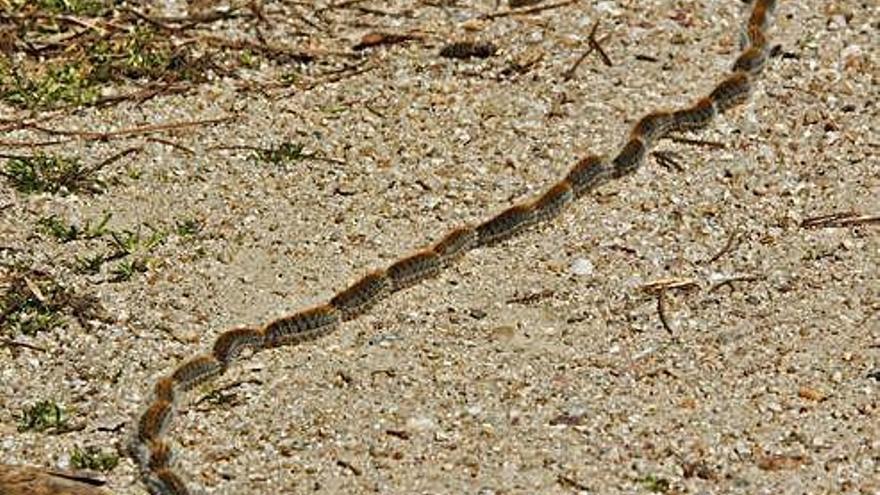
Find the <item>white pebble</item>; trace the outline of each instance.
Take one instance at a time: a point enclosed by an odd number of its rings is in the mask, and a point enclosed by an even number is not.
[[[572,274],[578,276],[591,276],[594,272],[594,267],[591,261],[587,259],[582,258],[578,258],[571,262],[570,269]]]
[[[429,431],[435,429],[437,425],[433,418],[426,416],[416,416],[410,418],[407,422],[407,428],[412,430],[421,431]]]

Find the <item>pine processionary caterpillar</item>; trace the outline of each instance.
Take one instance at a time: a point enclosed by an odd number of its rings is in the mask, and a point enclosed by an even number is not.
[[[757,26],[749,25],[747,28],[743,45],[743,49],[750,47],[759,48],[767,52],[768,44],[766,36],[763,30]]]
[[[530,205],[524,204],[520,204],[507,209],[477,227],[478,246],[489,246],[514,236],[519,233],[530,225],[534,223],[535,219],[534,210]]]
[[[291,316],[280,318],[268,324],[264,330],[265,342],[266,347],[275,347],[300,343],[321,336],[334,330],[340,321],[340,314],[334,307],[327,305],[322,305],[302,311]]]
[[[157,381],[154,390],[155,399],[158,401],[166,401],[171,404],[174,404],[175,399],[174,382],[173,378],[169,377],[163,377]]]
[[[478,239],[476,230],[469,226],[465,226],[454,229],[446,235],[446,236],[433,246],[432,251],[438,255],[442,263],[447,266],[459,258],[475,245]]]
[[[154,495],[190,495],[190,492],[186,485],[180,477],[169,468],[161,468],[151,472],[145,477],[145,481],[150,491]]]
[[[748,74],[741,72],[737,72],[719,83],[714,90],[710,93],[710,97],[713,101],[718,112],[722,113],[747,101],[751,90],[751,85]]]
[[[167,443],[161,440],[156,439],[149,442],[149,458],[146,464],[147,468],[154,471],[160,469],[168,467],[170,465],[172,458],[172,449]]]
[[[689,108],[673,111],[674,129],[683,131],[703,129],[708,126],[716,115],[716,109],[711,98],[702,98]]]
[[[150,405],[142,414],[138,422],[137,435],[137,440],[142,444],[148,444],[150,441],[159,439],[167,427],[170,421],[173,407],[170,402],[163,400],[157,400]]]
[[[657,140],[661,138],[669,132],[675,124],[675,120],[672,113],[664,111],[650,113],[641,118],[632,129],[630,137],[640,139],[649,146]]]
[[[607,174],[608,170],[601,157],[594,155],[589,155],[578,162],[570,171],[566,176],[566,180],[571,186],[575,198],[581,197],[594,188],[604,179]]]
[[[752,46],[746,50],[740,55],[732,66],[732,70],[735,72],[745,72],[754,75],[760,73],[764,66],[768,55],[766,50],[757,46]]]
[[[486,58],[496,54],[497,48],[494,44],[487,42],[471,42],[463,41],[449,44],[443,47],[439,53],[441,57],[462,59],[465,58]]]
[[[562,212],[565,207],[574,200],[574,194],[570,184],[564,179],[551,188],[533,203],[532,207],[534,212],[535,222],[543,222],[552,219]]]
[[[193,388],[223,372],[223,366],[221,362],[216,359],[211,355],[202,355],[194,358],[180,366],[174,371],[172,375],[176,388],[185,391]]]
[[[612,160],[614,177],[619,178],[635,171],[639,168],[644,161],[645,156],[647,152],[647,148],[644,142],[640,139],[636,138],[632,138],[625,144],[618,155]]]
[[[385,271],[374,271],[361,279],[347,289],[339,293],[331,299],[330,304],[341,312],[343,320],[349,320],[361,314],[372,306],[390,290],[390,285],[388,277]]]
[[[232,361],[238,357],[244,349],[249,348],[254,351],[261,350],[264,346],[264,335],[262,331],[251,328],[237,328],[225,332],[216,338],[213,348],[213,356],[227,368]]]
[[[400,260],[391,265],[387,270],[388,277],[391,281],[392,291],[397,291],[415,284],[423,280],[436,276],[439,272],[441,268],[440,256],[430,250],[425,250]]]
[[[757,0],[754,5],[748,22],[748,26],[753,26],[765,32],[769,27],[771,21],[770,17],[775,9],[776,4],[776,0]]]

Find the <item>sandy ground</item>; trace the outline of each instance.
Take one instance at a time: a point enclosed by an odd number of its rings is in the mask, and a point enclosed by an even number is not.
[[[477,250],[437,278],[384,301],[366,315],[317,343],[260,353],[189,398],[170,432],[180,470],[209,493],[478,493],[483,494],[566,493],[880,493],[880,260],[878,227],[801,228],[803,219],[837,212],[880,213],[877,6],[869,2],[809,2],[780,2],[771,39],[780,45],[750,103],[695,138],[725,143],[723,150],[664,142],[657,148],[677,152],[684,171],[667,170],[652,160],[635,175],[604,187],[551,224],[493,248]],[[47,351],[0,349],[0,462],[66,467],[73,446],[121,446],[156,377],[210,345],[215,335],[234,325],[255,325],[324,300],[362,274],[440,237],[455,225],[484,218],[554,183],[583,153],[615,151],[633,121],[648,110],[685,104],[708,92],[733,61],[745,8],[740,2],[583,2],[533,15],[476,20],[492,3],[461,2],[445,9],[406,2],[374,6],[403,16],[335,12],[332,28],[302,41],[331,50],[347,50],[371,29],[423,33],[423,40],[365,52],[366,73],[320,84],[333,63],[293,67],[314,89],[238,93],[236,80],[219,78],[191,93],[105,109],[87,109],[51,122],[54,128],[108,131],[150,124],[234,116],[230,122],[157,134],[175,147],[138,136],[105,142],[79,141],[50,148],[97,161],[134,145],[145,149],[101,172],[108,189],[99,195],[22,195],[0,182],[0,244],[5,262],[24,261],[99,299],[114,323],[70,324],[34,338],[16,337]],[[105,240],[60,243],[35,229],[36,220],[52,213],[74,224],[98,217],[111,211],[110,228],[131,229],[143,224],[171,232],[178,221],[197,218],[205,227],[191,239],[173,233],[151,253],[149,269],[126,282],[108,283],[109,273],[86,276],[73,271],[76,257],[102,250]],[[16,413],[47,397],[66,405],[81,429],[61,435],[16,431]],[[256,162],[248,152],[213,149],[219,145],[272,146],[284,141],[303,143],[305,151],[345,162],[306,160],[281,166]],[[444,41],[455,39],[493,40],[501,51],[488,60],[454,61],[436,56]],[[563,79],[597,18],[612,68],[591,55],[569,82]],[[659,320],[656,298],[640,287],[666,277],[692,280],[696,287],[667,293],[665,310],[672,336]],[[144,494],[131,461],[125,458],[105,479],[115,494]],[[541,59],[526,74],[501,75],[511,60]],[[264,68],[245,74],[252,81],[278,80],[278,69]],[[45,140],[40,133],[18,131],[3,138]],[[268,33],[279,39],[297,26],[293,20]]]

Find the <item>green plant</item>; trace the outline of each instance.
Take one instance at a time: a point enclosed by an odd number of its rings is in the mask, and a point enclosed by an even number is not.
[[[117,282],[130,280],[135,273],[141,273],[146,272],[148,268],[146,262],[140,259],[131,259],[129,260],[125,260],[116,265],[111,271],[114,276],[112,279],[113,282]]]
[[[259,161],[279,165],[295,162],[310,157],[303,153],[304,146],[302,144],[289,142],[283,142],[279,146],[263,149],[259,149],[255,150],[254,158]]]
[[[27,74],[15,68],[3,71],[0,81],[0,98],[15,106],[34,109],[49,108],[63,104],[82,105],[91,103],[97,100],[98,90],[90,78],[91,68],[84,63],[67,61],[66,62],[47,65],[44,69]]]
[[[94,16],[99,15],[105,12],[107,8],[107,3],[99,0],[11,0],[9,3],[12,8],[19,10],[28,7],[43,10],[50,13],[82,15],[90,15]]]
[[[43,400],[31,406],[24,408],[19,418],[18,432],[32,431],[36,431],[40,432],[52,429],[57,430],[63,430],[66,426],[67,421],[66,412],[60,405],[53,401],[47,400]]]
[[[666,493],[670,491],[671,486],[669,481],[660,477],[650,474],[648,474],[638,481],[649,491],[653,493]]]
[[[165,233],[155,230],[149,236],[145,238],[141,236],[141,229],[139,225],[136,231],[129,230],[115,231],[110,232],[111,238],[114,245],[118,251],[126,255],[135,254],[139,252],[149,252],[164,241],[165,237]]]
[[[9,158],[0,174],[6,177],[15,189],[26,194],[43,192],[65,194],[77,192],[99,192],[103,184],[93,176],[94,171],[83,165],[78,158],[63,157],[38,154],[33,156],[20,156]]]
[[[83,449],[76,446],[71,454],[71,464],[78,469],[95,470],[105,472],[110,471],[118,465],[119,461],[119,456],[112,452],[107,452],[92,446],[88,446]]]
[[[72,224],[66,224],[55,215],[50,215],[39,219],[37,223],[41,226],[44,232],[54,237],[64,243],[76,240],[86,240],[98,238],[108,232],[106,226],[112,214],[106,212],[97,225],[93,227],[90,220],[86,220],[85,225],[81,228]]]
[[[203,223],[199,220],[190,218],[176,221],[175,233],[181,237],[191,237],[201,232],[203,228]]]
[[[37,277],[16,276],[11,278],[6,291],[0,295],[0,329],[12,334],[20,333],[31,336],[43,331],[49,331],[61,325],[66,321],[61,311],[68,294],[51,279],[41,279]]]
[[[85,274],[96,274],[100,272],[100,269],[103,264],[112,259],[112,256],[104,253],[93,254],[95,255],[77,256],[76,259],[76,271]]]

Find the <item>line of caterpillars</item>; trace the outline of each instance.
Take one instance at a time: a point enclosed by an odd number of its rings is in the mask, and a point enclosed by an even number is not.
[[[563,179],[535,200],[513,206],[481,224],[457,227],[434,245],[396,262],[386,269],[372,272],[333,297],[329,302],[271,322],[262,328],[236,328],[223,333],[216,339],[211,353],[198,356],[182,364],[172,374],[156,382],[151,403],[139,417],[130,451],[141,471],[142,479],[154,495],[186,495],[191,493],[184,481],[172,468],[171,448],[163,438],[173,414],[177,396],[223,373],[247,347],[253,351],[297,344],[318,338],[331,332],[342,322],[355,318],[386,296],[436,275],[471,249],[492,245],[516,235],[532,225],[553,219],[568,205],[606,181],[633,173],[642,165],[652,144],[670,132],[697,130],[707,127],[715,116],[745,102],[750,94],[754,77],[760,73],[770,53],[766,33],[776,0],[756,0],[743,34],[743,50],[733,65],[731,74],[718,84],[709,95],[686,109],[648,113],[636,123],[619,153],[610,161],[591,154],[578,162]]]

